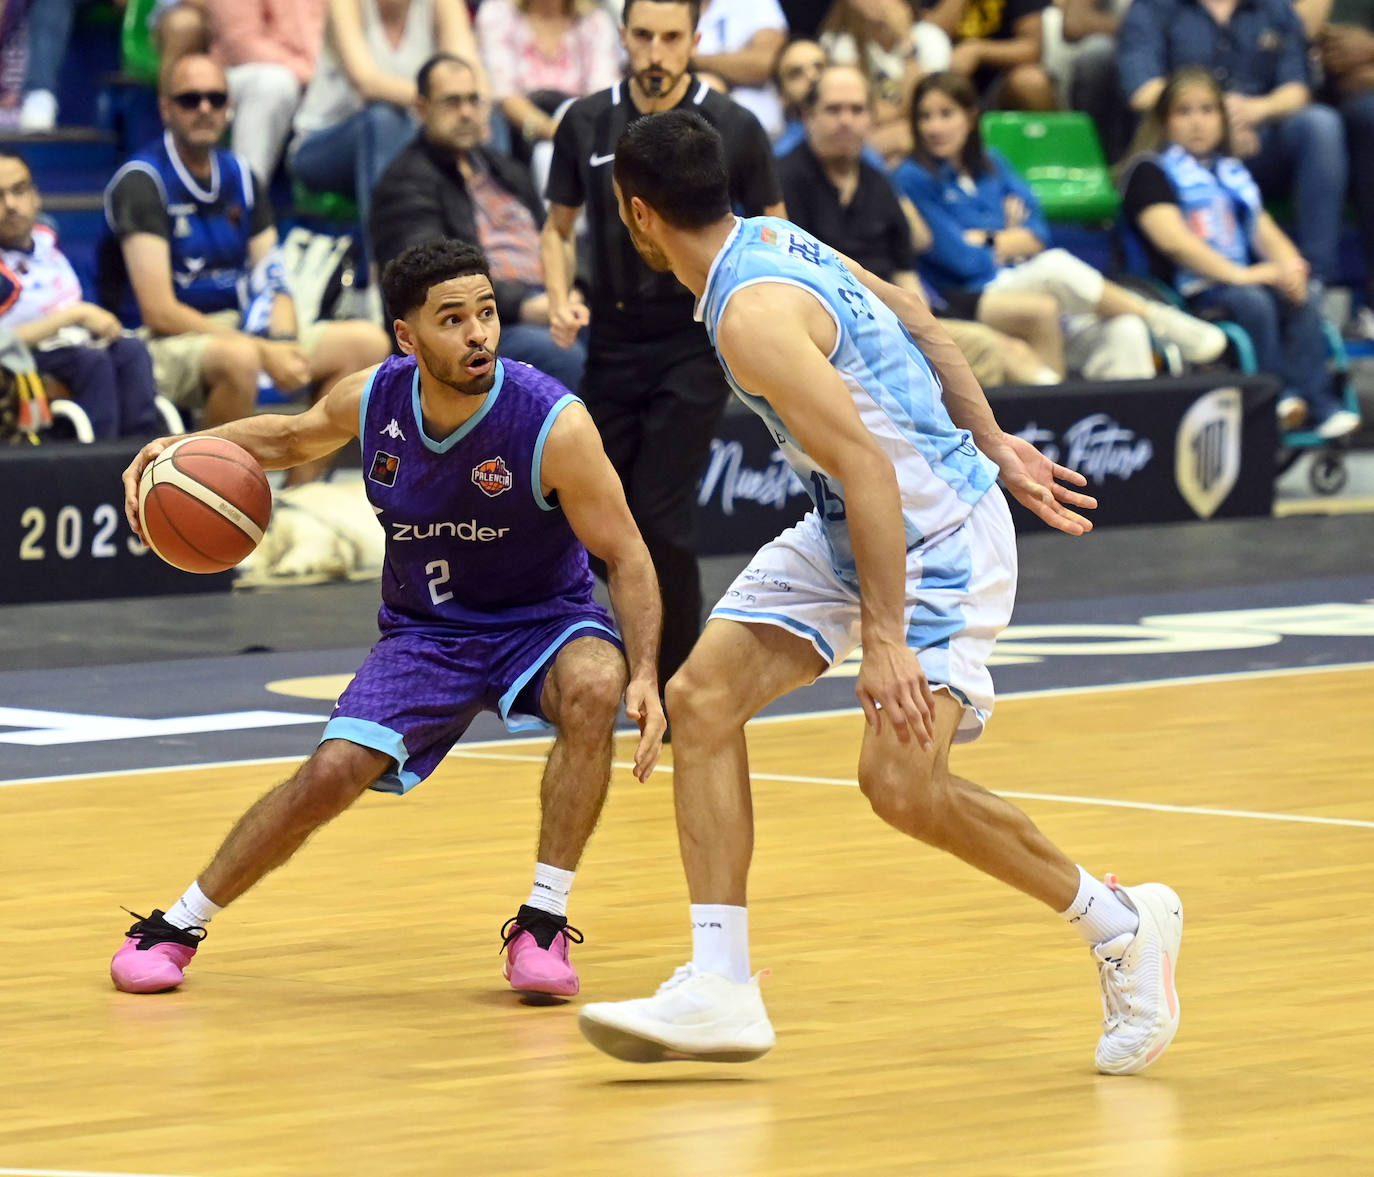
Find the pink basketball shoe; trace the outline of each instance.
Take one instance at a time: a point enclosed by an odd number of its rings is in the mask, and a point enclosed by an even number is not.
[[[503,951],[506,956],[504,975],[514,989],[519,991],[569,997],[576,995],[580,987],[578,975],[570,962],[570,942],[583,943],[583,937],[579,930],[567,924],[566,918],[523,904],[516,915],[502,927]]]
[[[184,978],[184,972],[207,933],[204,928],[179,929],[165,920],[163,911],[155,909],[147,918],[130,911],[137,920],[129,930],[123,944],[111,960],[110,969],[112,981],[117,989],[131,993],[156,993],[176,988]]]

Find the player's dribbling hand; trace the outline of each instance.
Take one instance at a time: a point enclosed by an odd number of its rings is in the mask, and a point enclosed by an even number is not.
[[[144,469],[160,454],[175,441],[180,439],[176,436],[167,436],[148,442],[135,456],[122,475],[125,495],[125,513],[131,528],[140,541],[147,543],[142,531],[139,513],[139,492],[140,482]]]
[[[626,715],[641,729],[641,737],[635,751],[633,773],[642,782],[647,781],[659,759],[667,723],[655,680],[631,680],[625,691]]]
[[[929,749],[933,744],[934,721],[934,697],[915,653],[903,643],[865,641],[860,669],[856,684],[856,692],[868,723],[877,735],[881,732],[885,718],[900,743],[908,743],[913,736],[922,748]]]
[[[1082,474],[1049,459],[1025,439],[1014,435],[1004,434],[1001,443],[988,451],[988,455],[998,466],[1005,486],[1010,494],[1050,526],[1071,535],[1082,535],[1092,530],[1093,522],[1070,508],[1093,509],[1098,500],[1062,485],[1066,482],[1085,487],[1087,480]]]

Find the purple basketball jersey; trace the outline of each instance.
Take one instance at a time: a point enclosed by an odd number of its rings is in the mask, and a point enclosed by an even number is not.
[[[570,608],[593,599],[588,557],[557,504],[543,497],[539,472],[544,442],[560,411],[578,399],[555,379],[520,362],[497,361],[495,383],[475,415],[446,438],[432,439],[423,430],[417,362],[413,357],[391,357],[380,366],[364,390],[360,412],[360,438],[367,495],[387,536],[380,628],[433,625],[488,629],[523,624],[566,613]]]

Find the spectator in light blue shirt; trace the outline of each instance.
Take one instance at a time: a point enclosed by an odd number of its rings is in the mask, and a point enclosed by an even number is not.
[[[1198,66],[1210,72],[1224,91],[1236,156],[1243,158],[1267,200],[1293,192],[1296,206],[1296,242],[1318,281],[1329,283],[1338,277],[1338,242],[1349,167],[1342,121],[1333,109],[1311,102],[1307,36],[1290,0],[1134,0],[1122,23],[1118,40],[1118,60],[1123,86],[1134,109],[1144,112],[1153,106],[1170,75],[1184,66]]]

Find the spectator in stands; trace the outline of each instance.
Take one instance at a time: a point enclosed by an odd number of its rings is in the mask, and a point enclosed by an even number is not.
[[[1328,91],[1338,104],[1343,119],[1349,154],[1349,192],[1359,229],[1365,261],[1366,279],[1364,302],[1353,325],[1353,335],[1374,341],[1374,3],[1369,0],[1295,0],[1295,5],[1319,53]]]
[[[22,133],[47,133],[55,128],[59,108],[57,96],[59,70],[66,53],[78,0],[30,0],[27,9],[27,58],[18,128]],[[6,43],[19,26],[13,22],[23,23],[25,5],[0,5],[0,44]]]
[[[871,108],[865,75],[855,66],[827,66],[822,72],[803,105],[806,140],[778,163],[778,174],[789,219],[874,274],[906,289],[921,291],[909,223],[888,177],[862,159],[865,137],[871,122]],[[1058,383],[1059,374],[1046,368],[1024,342],[1004,336],[978,323],[946,318],[944,324],[984,387],[1004,383]]]
[[[149,18],[163,70],[182,56],[193,53],[199,54],[208,53],[211,47],[211,27],[209,11],[209,0],[158,0]]]
[[[816,41],[798,37],[789,42],[778,56],[774,70],[774,82],[782,106],[783,118],[783,130],[773,138],[774,154],[779,158],[788,154],[806,139],[802,118],[803,104],[828,61],[827,53]]]
[[[1320,312],[1308,294],[1309,265],[1263,207],[1259,190],[1246,166],[1232,155],[1225,98],[1210,72],[1193,67],[1176,72],[1160,92],[1136,142],[1139,152],[1125,174],[1124,213],[1144,241],[1153,274],[1179,291],[1197,310],[1219,312],[1243,326],[1253,342],[1259,370],[1281,375],[1286,385],[1277,407],[1282,426],[1292,429],[1306,421],[1323,438],[1338,438],[1359,428],[1359,416],[1342,408],[1326,364],[1327,348]]]
[[[1116,59],[1116,35],[1130,0],[1057,0],[1042,11],[1042,62],[1055,87],[1058,98],[1071,109],[1085,112],[1093,119],[1108,162],[1117,162],[1128,149],[1135,120],[1122,90]]]
[[[621,51],[615,22],[598,0],[482,0],[475,19],[477,44],[490,82],[491,97],[511,127],[511,153],[534,170],[537,191],[541,192],[552,151],[552,138],[562,111],[571,100],[612,85],[620,76]]]
[[[389,164],[411,139],[414,130],[415,76],[425,61],[441,50],[477,63],[477,49],[464,0],[328,0],[325,47],[296,116],[294,138],[287,157],[292,173],[308,190],[345,193],[357,202],[362,226],[369,223],[371,192]]]
[[[782,105],[777,93],[770,84],[775,63],[787,40],[788,25],[778,0],[704,0],[698,25],[699,40],[693,55],[693,68],[700,73],[717,75],[726,83],[730,97],[753,113],[770,137],[778,135],[783,129]]]
[[[226,66],[230,97],[234,110],[231,132],[231,148],[244,158],[263,184],[270,184],[291,130],[293,118],[317,64],[322,42],[327,0],[238,0],[216,4],[211,10],[214,54]]]
[[[1330,107],[1312,103],[1305,34],[1290,0],[1134,0],[1120,28],[1117,59],[1131,107],[1143,113],[1153,107],[1171,74],[1187,65],[1205,67],[1223,85],[1234,154],[1245,161],[1266,200],[1292,191],[1295,201],[1296,241],[1319,283],[1330,284],[1338,278],[1338,245],[1347,179],[1346,143],[1339,116]]]
[[[579,342],[565,349],[552,341],[539,244],[545,209],[523,164],[481,145],[487,133],[488,108],[472,65],[452,55],[437,55],[420,69],[417,80],[420,133],[389,167],[373,195],[371,230],[373,253],[379,269],[410,246],[435,238],[448,237],[478,245],[488,257],[502,330],[502,354],[541,369],[574,390],[580,386],[586,359],[585,345]]]
[[[9,294],[0,296],[0,322],[31,350],[51,400],[56,393],[53,380],[87,413],[96,439],[165,433],[166,425],[157,407],[152,365],[146,348],[140,339],[125,334],[117,316],[84,299],[78,277],[57,243],[56,231],[37,220],[41,206],[40,193],[23,158],[0,148],[0,278]]]
[[[873,127],[869,140],[885,160],[894,164],[911,152],[909,111],[912,91],[922,75],[948,68],[950,60],[950,38],[946,31],[927,20],[915,20],[908,0],[834,0],[818,38],[832,63],[859,66],[868,80],[873,99]]]
[[[1054,110],[1058,104],[1052,83],[1042,64],[1042,13],[1052,0],[940,0],[926,12],[926,19],[947,30],[955,44],[948,68],[971,79],[987,107],[1018,110]]]
[[[1176,346],[1189,363],[1217,361],[1228,345],[1222,330],[1163,303],[1149,301],[1108,281],[1097,270],[1065,250],[1051,248],[1048,225],[1031,190],[998,153],[982,148],[977,96],[969,79],[952,71],[925,78],[917,87],[913,115],[914,157],[897,168],[894,178],[899,190],[911,200],[933,233],[933,245],[920,259],[923,274],[939,292],[1007,291],[1053,295],[1064,315],[1068,365],[1090,379],[1146,378],[1155,375],[1151,334]]]
[[[181,407],[195,408],[204,427],[247,416],[255,407],[260,370],[284,393],[308,387],[318,397],[342,376],[384,359],[390,343],[378,325],[359,321],[299,322],[277,251],[277,234],[262,184],[236,155],[217,147],[228,120],[227,80],[221,67],[206,55],[184,56],[165,72],[158,105],[166,129],[162,139],[134,155],[113,177],[104,195],[109,229],[104,261],[107,306],[130,302],[148,330],[160,392]],[[302,482],[320,471],[317,466],[295,479]],[[248,286],[251,302],[240,294]]]

